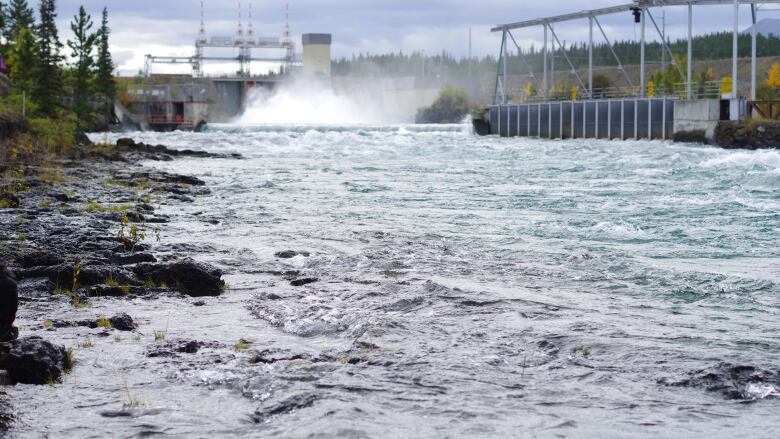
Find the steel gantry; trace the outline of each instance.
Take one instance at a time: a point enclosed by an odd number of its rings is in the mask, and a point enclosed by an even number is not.
[[[548,59],[550,55],[548,47],[549,34],[553,36],[552,46],[554,51],[557,43],[579,84],[590,99],[594,99],[593,72],[594,25],[598,28],[617,63],[617,67],[623,74],[630,89],[636,89],[599,20],[603,16],[632,11],[640,28],[640,82],[636,95],[641,98],[647,97],[646,80],[646,46],[647,42],[646,27],[648,19],[661,38],[662,50],[671,56],[672,64],[686,80],[685,93],[688,99],[692,98],[694,6],[733,5],[732,89],[734,98],[738,98],[738,54],[739,14],[741,6],[750,6],[752,28],[751,37],[751,99],[755,101],[756,87],[756,50],[758,11],[758,4],[780,4],[780,0],[635,0],[631,3],[615,6],[505,24],[494,27],[490,32],[502,32],[502,41],[493,104],[508,103],[508,42],[510,38],[517,49],[518,57],[527,65],[513,34],[513,30],[542,26],[544,34],[544,42],[542,47],[543,69],[541,82],[531,74],[532,79],[541,85],[542,95],[545,101],[549,100],[550,73],[548,69]],[[572,21],[582,19],[589,19],[588,50],[588,83],[586,87],[570,59],[565,54],[565,50],[553,28],[554,24]],[[652,14],[651,8],[672,7],[687,7],[687,62],[685,73],[674,57],[663,33]]]

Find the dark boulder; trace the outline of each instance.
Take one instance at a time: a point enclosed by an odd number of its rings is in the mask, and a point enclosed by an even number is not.
[[[166,357],[170,358],[179,356],[179,354],[197,354],[201,348],[210,348],[214,349],[224,347],[216,342],[203,342],[192,340],[172,340],[154,344],[146,350],[146,356],[151,358]]]
[[[319,280],[316,278],[304,278],[300,279],[297,279],[290,282],[291,286],[299,287],[318,282]]]
[[[110,318],[109,321],[114,329],[121,331],[133,331],[136,329],[136,325],[133,320],[131,316],[123,313]]]
[[[313,394],[298,394],[276,403],[268,401],[258,408],[251,418],[255,423],[263,423],[276,416],[282,415],[313,406],[319,398]]]
[[[26,384],[46,384],[60,379],[66,370],[66,351],[64,347],[55,345],[38,337],[30,337],[12,341],[7,353],[2,354],[2,367],[8,371],[11,382]]]
[[[275,257],[281,259],[290,259],[300,255],[300,256],[309,257],[311,253],[304,251],[299,251],[288,250],[284,251],[281,251],[274,254]]]
[[[152,281],[158,284],[165,284],[171,288],[177,288],[182,292],[193,297],[212,296],[218,296],[223,293],[225,285],[221,278],[223,274],[221,270],[208,264],[198,262],[188,258],[171,264],[140,264],[135,267],[135,272],[138,277],[146,281]]]
[[[19,332],[13,326],[18,308],[18,294],[17,285],[14,279],[4,266],[0,264],[0,342],[6,342],[15,339]]]
[[[16,258],[16,263],[22,268],[45,267],[49,267],[65,263],[64,258],[54,253],[44,250],[38,250],[20,255]]]

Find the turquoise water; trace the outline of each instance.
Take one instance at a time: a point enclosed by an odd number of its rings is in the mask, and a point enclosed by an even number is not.
[[[196,419],[197,431],[300,437],[312,435],[359,437],[680,437],[772,437],[778,434],[776,418],[780,402],[773,387],[766,398],[746,404],[700,388],[670,387],[662,383],[723,362],[773,369],[780,363],[780,151],[729,151],[705,146],[652,142],[552,141],[474,137],[467,126],[421,127],[305,127],[220,125],[204,133],[132,134],[138,141],[245,155],[245,160],[184,159],[148,165],[203,178],[214,193],[191,204],[166,208],[175,218],[160,248],[185,243],[212,249],[204,258],[227,269],[235,294],[221,306],[237,320],[227,321],[218,312],[185,326],[192,332],[232,340],[246,336],[283,359],[256,366],[241,358],[221,364],[198,362],[177,373],[151,362],[144,373],[163,379],[184,395],[186,386],[203,386],[228,401],[244,399],[262,415],[260,425]],[[295,288],[280,273],[286,271],[318,282]],[[311,253],[282,261],[273,253],[290,249]],[[171,433],[188,434],[186,427],[170,425]],[[305,400],[294,410],[272,410]]]

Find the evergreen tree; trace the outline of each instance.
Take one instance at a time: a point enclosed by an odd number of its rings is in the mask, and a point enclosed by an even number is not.
[[[94,80],[94,62],[93,53],[98,34],[90,32],[93,25],[91,17],[85,10],[82,5],[70,26],[74,36],[74,40],[67,43],[72,51],[71,55],[75,61],[73,67],[73,110],[76,115],[77,130],[81,130],[84,125],[90,123],[92,116],[91,100],[93,96]]]
[[[98,50],[96,66],[97,70],[95,85],[95,92],[104,100],[103,113],[109,116],[113,110],[113,101],[116,97],[117,89],[113,74],[115,68],[110,51],[109,43],[110,29],[108,25],[108,9],[103,9],[101,26],[98,32],[97,43],[97,50]]]
[[[9,54],[8,63],[11,70],[11,78],[13,85],[13,93],[20,95],[25,91],[29,95],[30,91],[34,88],[35,80],[35,74],[37,66],[36,41],[31,30],[24,28],[20,32],[16,41]]]
[[[34,30],[34,12],[26,0],[11,0],[11,1],[7,8],[7,14],[6,25],[3,29],[7,42],[11,44],[16,41],[17,37],[22,29]]]
[[[7,10],[6,6],[4,2],[0,1],[0,35],[6,36],[6,30],[8,23]],[[7,39],[6,44],[10,43]]]
[[[38,28],[38,40],[37,51],[38,63],[36,71],[36,83],[33,92],[33,97],[44,116],[54,117],[61,104],[60,100],[63,90],[63,76],[60,64],[64,61],[61,52],[63,46],[59,39],[56,23],[56,0],[41,0],[39,12],[40,16],[40,24]]]

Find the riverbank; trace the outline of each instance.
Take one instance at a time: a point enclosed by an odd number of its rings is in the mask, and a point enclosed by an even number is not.
[[[11,355],[17,350],[36,351],[41,343],[51,342],[56,350],[48,359],[40,352],[26,353],[24,359],[48,364],[40,376],[35,376],[19,367],[19,358],[4,357],[7,383],[56,384],[70,368],[90,367],[83,362],[84,352],[94,348],[97,338],[140,342],[147,336],[154,337],[156,354],[162,355],[180,348],[181,342],[165,344],[165,331],[148,331],[131,316],[118,310],[124,302],[169,298],[197,306],[206,304],[201,298],[219,296],[227,290],[221,270],[195,260],[208,250],[194,246],[154,251],[163,240],[170,215],[160,213],[161,207],[171,208],[211,193],[204,182],[197,177],[157,171],[142,166],[142,161],[170,161],[176,158],[241,159],[240,155],[211,154],[199,151],[173,149],[121,139],[114,145],[73,146],[60,155],[42,160],[26,160],[0,165],[3,178],[0,196],[0,264],[6,265],[17,282],[19,306],[17,323],[19,340],[4,345],[0,357]],[[15,404],[0,392],[0,429],[13,424]],[[197,350],[198,342],[182,342],[188,351]],[[77,330],[79,341],[74,342],[73,334],[63,335],[64,330]]]

